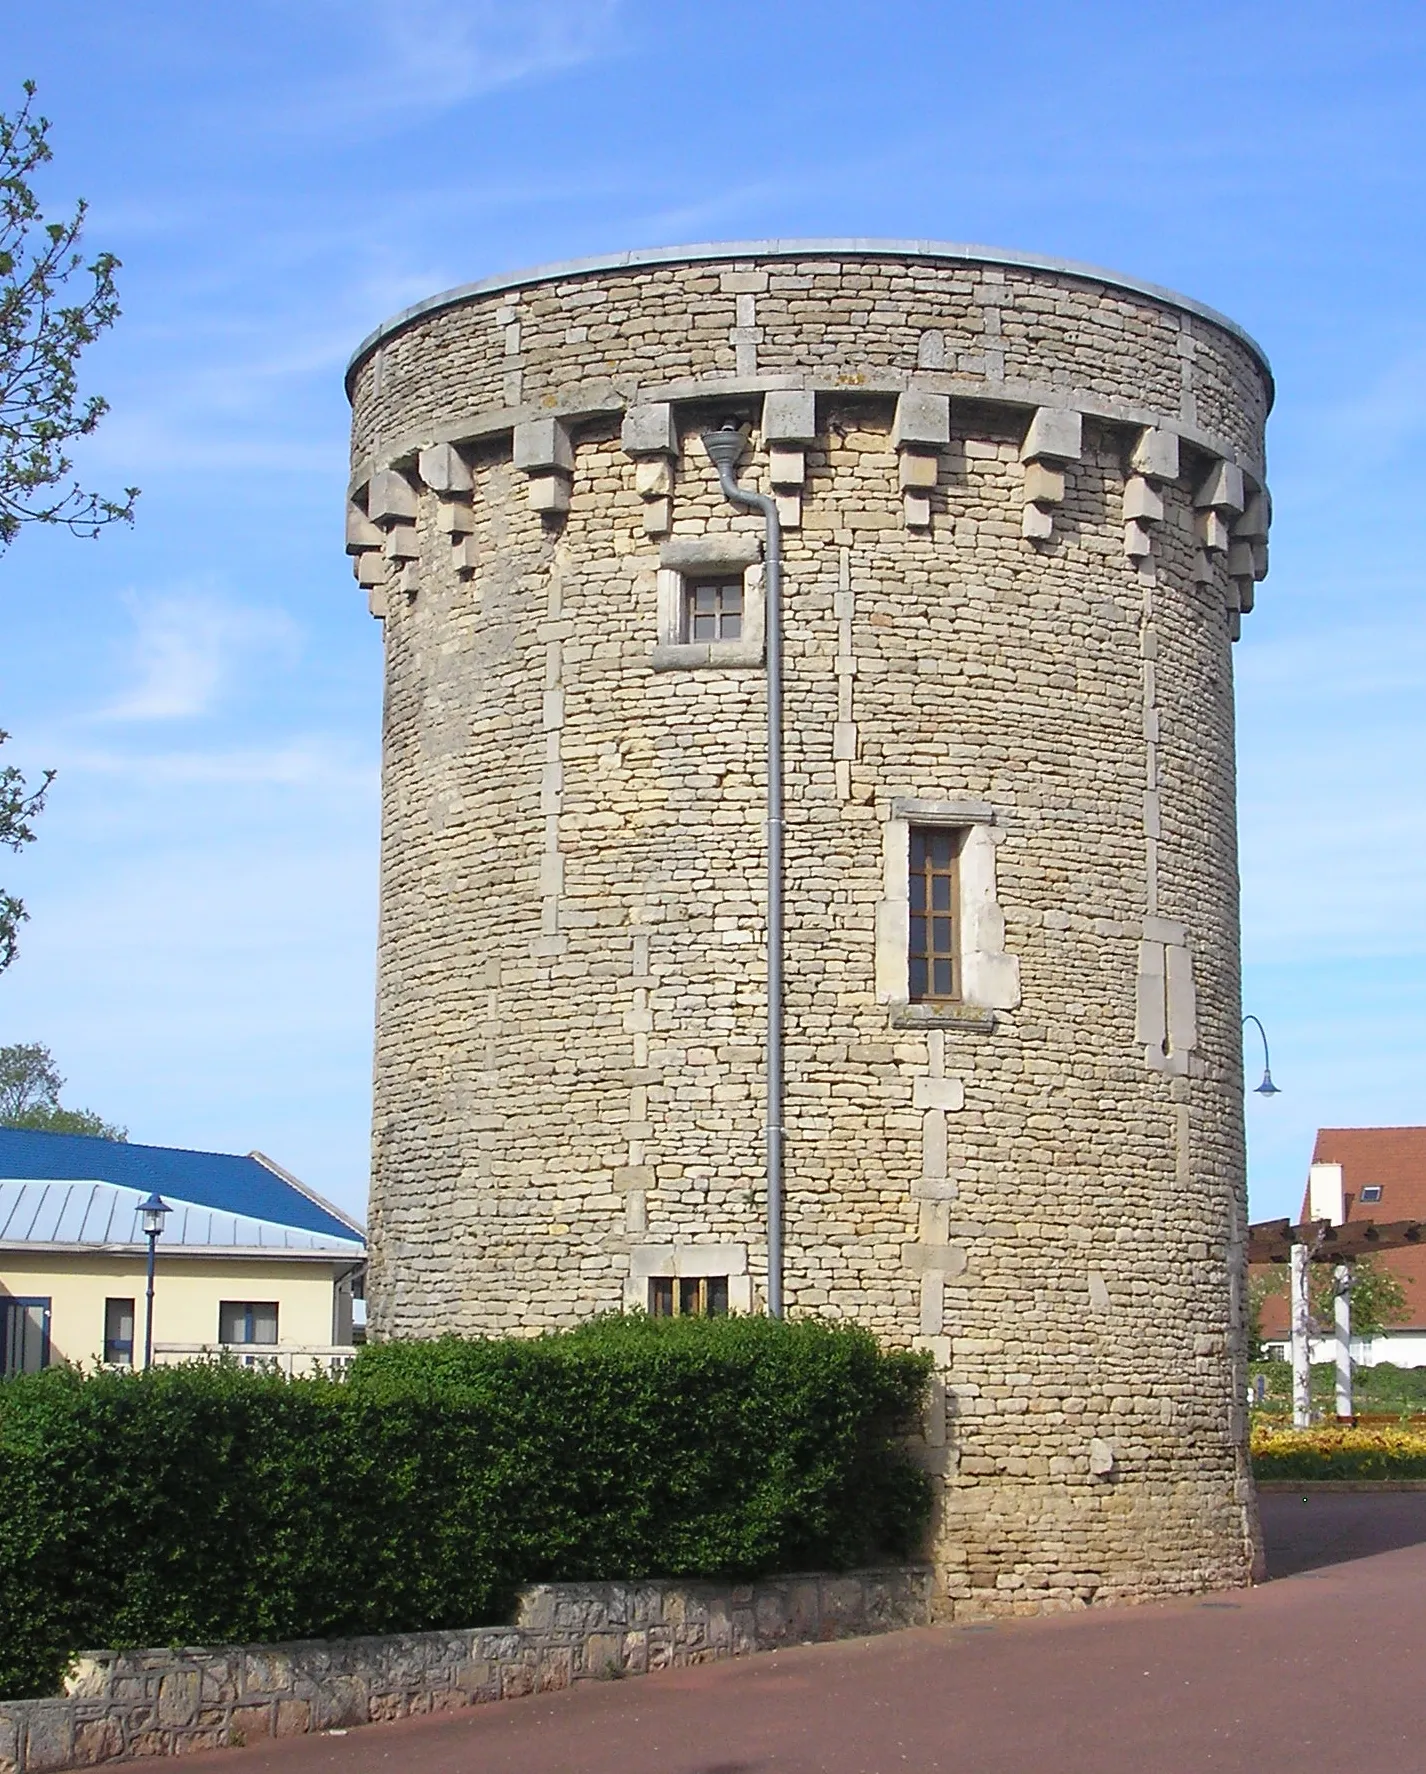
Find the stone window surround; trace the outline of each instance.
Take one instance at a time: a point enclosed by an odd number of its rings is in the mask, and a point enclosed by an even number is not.
[[[729,1313],[744,1313],[753,1311],[752,1278],[748,1271],[747,1247],[742,1244],[635,1245],[630,1253],[630,1271],[624,1282],[624,1310],[648,1311],[649,1279],[727,1276]]]
[[[764,594],[761,539],[747,534],[722,533],[668,540],[661,546],[658,576],[658,634],[651,661],[655,670],[706,668],[761,668],[764,657]],[[685,584],[688,578],[742,573],[744,593],[743,630],[741,639],[691,643],[684,638]]]
[[[996,812],[988,803],[967,799],[935,800],[895,796],[883,824],[883,895],[876,909],[876,1001],[887,1006],[892,1026],[990,1031],[995,1025],[995,1011],[1016,1009],[1020,1002],[1019,959],[1004,952],[1004,916],[997,902],[995,872]],[[965,832],[959,859],[959,929],[962,997],[957,1003],[909,1001],[909,838],[912,825],[949,825]]]

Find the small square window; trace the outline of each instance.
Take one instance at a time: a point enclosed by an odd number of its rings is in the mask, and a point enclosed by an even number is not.
[[[956,1001],[961,997],[958,889],[958,860],[964,836],[963,830],[947,826],[912,826],[909,835],[909,925],[908,970],[909,999],[913,1002]]]
[[[655,1278],[650,1281],[649,1312],[653,1317],[692,1316],[722,1316],[728,1313],[728,1277]]]
[[[278,1340],[278,1302],[244,1302],[222,1301],[219,1307],[219,1342],[226,1345],[275,1345]]]
[[[135,1303],[132,1298],[110,1298],[105,1301],[104,1364],[126,1366],[133,1366]]]
[[[1360,1199],[1362,1203],[1379,1203],[1382,1198],[1382,1185],[1365,1185],[1361,1190]]]
[[[684,581],[684,640],[690,643],[740,640],[743,632],[744,590],[742,578],[689,578]]]

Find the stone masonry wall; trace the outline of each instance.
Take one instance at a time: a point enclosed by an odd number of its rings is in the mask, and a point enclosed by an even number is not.
[[[1245,1230],[1231,641],[1267,561],[1261,433],[1271,384],[1241,338],[1169,303],[1061,273],[844,254],[592,273],[480,297],[397,329],[354,369],[353,553],[385,626],[387,685],[370,1290],[376,1335],[536,1331],[646,1301],[650,1273],[728,1273],[734,1306],[757,1308],[765,1280],[762,1204],[765,716],[760,648],[693,665],[659,628],[679,549],[756,557],[763,526],[724,501],[697,433],[729,416],[749,432],[744,483],[776,487],[785,512],[788,1310],[859,1319],[887,1341],[930,1348],[938,1377],[919,1455],[941,1482],[935,1549],[942,1612],[1034,1609],[1244,1582],[1258,1553],[1241,1402]],[[967,1002],[930,1011],[894,988],[906,822],[922,816],[961,828]],[[789,446],[777,399],[809,395],[807,435]]]
[[[780,1648],[925,1624],[929,1618],[930,1572],[923,1567],[897,1568],[764,1580],[742,1585],[659,1581],[535,1586],[523,1593],[514,1625],[282,1645],[94,1652],[79,1659],[64,1699],[0,1702],[0,1774],[42,1774],[143,1757],[181,1755],[276,1737],[334,1730],[564,1688],[581,1679],[609,1679]]]

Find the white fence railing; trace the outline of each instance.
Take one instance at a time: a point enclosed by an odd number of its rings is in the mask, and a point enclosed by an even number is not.
[[[154,1365],[170,1365],[198,1360],[231,1360],[247,1368],[279,1372],[289,1377],[322,1374],[343,1378],[356,1354],[354,1346],[318,1346],[155,1342],[153,1351]]]

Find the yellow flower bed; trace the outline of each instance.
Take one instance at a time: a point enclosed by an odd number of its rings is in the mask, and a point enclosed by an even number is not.
[[[1258,1423],[1253,1426],[1250,1444],[1255,1475],[1260,1479],[1426,1479],[1426,1434],[1404,1429],[1326,1426],[1299,1431]]]

